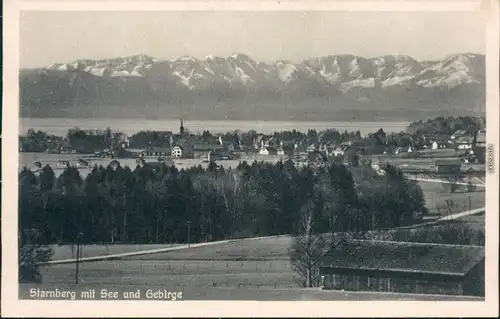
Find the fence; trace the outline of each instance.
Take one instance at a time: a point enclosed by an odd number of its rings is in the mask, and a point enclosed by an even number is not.
[[[473,209],[472,200],[471,196],[460,199],[444,199],[440,202],[436,202],[435,207],[438,214],[444,216],[454,214],[460,212],[467,211]]]
[[[98,263],[82,263],[79,270],[80,282],[84,284],[119,285],[136,286],[163,285],[169,287],[220,287],[243,288],[288,289],[300,287],[297,280],[298,276],[292,268],[289,260],[264,260],[260,261],[250,260],[243,261],[201,260],[146,260],[128,259],[116,261],[102,261]],[[56,265],[43,268],[43,277],[48,279],[47,282],[68,284],[74,281],[74,265]]]

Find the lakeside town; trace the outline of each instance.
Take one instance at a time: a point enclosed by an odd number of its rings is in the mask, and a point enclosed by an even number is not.
[[[461,162],[468,169],[484,171],[486,140],[486,130],[480,119],[470,118],[440,118],[424,123],[412,123],[406,132],[386,133],[381,129],[365,136],[357,132],[339,132],[333,128],[318,132],[312,128],[306,132],[290,131],[276,132],[272,134],[262,134],[255,131],[218,134],[212,134],[208,131],[196,134],[191,134],[181,118],[178,132],[166,131],[141,131],[130,136],[108,129],[104,130],[71,128],[66,136],[50,136],[40,131],[28,130],[26,136],[20,136],[20,151],[27,153],[59,154],[62,158],[54,163],[53,159],[45,163],[39,159],[23,164],[36,170],[48,164],[57,169],[63,169],[72,165],[82,169],[91,167],[97,164],[106,166],[106,160],[119,162],[125,160],[126,165],[132,166],[159,163],[174,164],[174,161],[195,159],[194,163],[207,163],[216,161],[259,160],[265,161],[292,160],[295,164],[324,165],[332,162],[347,163],[350,157],[356,156],[378,162],[391,161],[395,163],[402,162],[401,168],[407,170],[425,170],[435,166],[435,159],[454,159]],[[431,128],[438,121],[448,122],[450,128],[444,130]],[[71,154],[72,161],[65,159]]]

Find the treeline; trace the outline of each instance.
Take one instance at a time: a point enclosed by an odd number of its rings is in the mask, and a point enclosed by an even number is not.
[[[408,129],[408,133],[413,134],[421,134],[441,136],[449,136],[459,130],[463,130],[470,134],[475,134],[479,130],[486,126],[486,117],[473,117],[467,116],[465,117],[439,117],[424,121],[417,121],[410,124]]]
[[[244,162],[234,169],[225,169],[213,163],[205,170],[202,166],[179,170],[173,166],[139,166],[132,170],[127,167],[95,167],[84,181],[75,167],[68,167],[57,179],[49,166],[45,166],[37,175],[25,168],[19,173],[19,222],[20,236],[24,237],[21,230],[38,229],[40,243],[65,243],[74,242],[78,233],[82,234],[81,243],[163,243],[186,242],[189,235],[191,243],[234,238],[296,233],[303,211],[314,211],[316,232],[373,230],[394,227],[408,223],[425,210],[423,194],[418,184],[406,180],[400,171],[389,166],[386,175],[377,175],[368,164],[350,168],[335,164],[318,170],[309,167],[297,168],[290,162],[274,164],[255,162],[250,165]]]

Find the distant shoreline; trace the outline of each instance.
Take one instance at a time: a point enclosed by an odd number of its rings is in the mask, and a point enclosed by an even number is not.
[[[211,122],[220,122],[224,121],[233,122],[247,122],[251,121],[258,122],[316,122],[320,123],[327,122],[344,122],[363,123],[380,122],[385,123],[389,122],[400,123],[411,123],[415,120],[394,119],[386,118],[379,118],[371,120],[357,119],[347,120],[339,119],[335,120],[327,119],[310,119],[306,118],[298,119],[251,119],[234,119],[212,118],[200,118],[180,117],[150,118],[146,117],[142,118],[134,117],[126,117],[98,116],[100,117],[58,116],[45,117],[39,116],[29,116],[31,117],[20,116],[19,120],[37,120],[60,119],[83,120],[123,120],[162,121],[174,121],[179,120],[182,118],[186,120],[200,122],[204,121]]]
[[[320,121],[307,120],[197,120],[184,117],[183,119],[185,128],[192,133],[201,133],[207,130],[213,133],[223,133],[239,131],[245,132],[254,130],[259,133],[268,134],[275,132],[295,130],[301,132],[307,132],[310,128],[319,131],[333,129],[352,132],[359,131],[363,134],[373,133],[382,127],[387,132],[398,132],[406,130],[411,122],[407,121],[358,121],[354,120],[348,121],[337,120],[333,121],[324,120]],[[116,130],[129,135],[142,131],[165,131],[178,132],[181,117],[174,117],[167,119],[109,118],[85,118],[69,117],[35,118],[31,117],[27,118],[21,117],[19,131],[21,135],[26,133],[28,129],[40,130],[49,134],[63,136],[67,134],[68,129],[77,127],[81,129],[107,129]]]

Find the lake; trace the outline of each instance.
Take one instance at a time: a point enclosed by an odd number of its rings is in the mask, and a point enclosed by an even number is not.
[[[326,121],[322,122],[318,121],[248,121],[226,120],[220,121],[188,120],[184,120],[184,126],[189,132],[194,133],[202,132],[208,130],[213,133],[221,133],[230,132],[238,130],[245,131],[254,130],[258,132],[267,134],[279,131],[296,129],[298,131],[305,132],[309,129],[315,129],[319,131],[330,128],[334,128],[340,131],[355,131],[359,130],[363,135],[374,132],[381,128],[386,132],[397,132],[404,131],[410,123],[398,121],[390,122],[366,122]],[[179,132],[180,120],[176,119],[172,120],[159,120],[104,118],[94,118],[90,119],[78,118],[21,118],[20,121],[19,133],[24,136],[30,128],[46,132],[49,134],[60,136],[65,136],[70,128],[78,127],[82,129],[104,129],[109,128],[114,131],[120,131],[130,136],[131,135],[142,130],[151,130]]]

